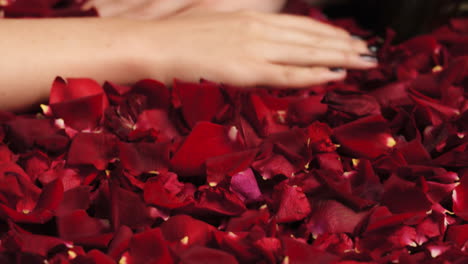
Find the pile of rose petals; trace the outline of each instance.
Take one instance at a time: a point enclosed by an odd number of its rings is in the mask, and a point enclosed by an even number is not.
[[[202,80],[199,84],[174,81],[172,90],[155,80],[143,80],[129,87],[106,82],[103,86],[87,78],[56,79],[52,85],[49,105],[42,105],[43,113],[31,116],[0,112],[0,263],[107,263],[132,264],[155,263],[343,263],[468,263],[468,19],[453,19],[449,24],[430,34],[417,37],[395,46],[390,45],[393,34],[390,30],[385,41],[375,38],[368,41],[382,45],[378,55],[381,63],[377,69],[364,72],[349,72],[345,82],[312,87],[306,90],[246,90]],[[349,19],[333,22],[358,34],[366,34]]]

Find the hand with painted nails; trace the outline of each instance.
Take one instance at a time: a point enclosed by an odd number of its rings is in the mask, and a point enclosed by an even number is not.
[[[175,77],[191,81],[197,81],[202,77],[209,80],[247,87],[262,85],[274,87],[304,87],[343,79],[347,71],[338,69],[368,69],[376,66],[377,60],[364,41],[352,37],[346,31],[309,18],[282,14],[273,14],[241,11],[237,12],[216,13],[192,12],[163,20],[156,24],[149,23],[144,27],[140,27],[137,32],[139,36],[146,36],[145,42],[152,44],[146,47],[145,54],[151,54],[153,49],[163,56],[146,57],[149,67],[155,70],[150,74],[168,83]]]
[[[171,86],[173,78],[196,82],[201,78],[242,87],[268,86],[275,88],[293,87],[298,88],[345,79],[347,69],[368,69],[377,66],[377,60],[364,41],[352,37],[346,31],[306,17],[250,11],[208,11],[202,8],[190,8],[175,15],[157,20],[140,20],[121,18],[12,19],[0,21],[0,34],[9,36],[7,41],[0,42],[0,49],[10,51],[2,55],[6,63],[0,72],[0,108],[4,110],[19,110],[47,99],[51,82],[56,76],[71,77],[89,77],[101,82],[109,80],[119,84],[129,84],[144,78],[154,78]]]

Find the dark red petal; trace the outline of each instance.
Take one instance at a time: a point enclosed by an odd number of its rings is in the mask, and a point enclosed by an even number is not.
[[[162,142],[179,138],[180,134],[171,120],[169,115],[166,110],[156,109],[152,109],[148,110],[145,110],[139,115],[136,123],[134,127],[134,131],[130,133],[129,137],[132,139],[134,138],[138,138],[139,134],[150,133],[156,138],[158,142]]]
[[[285,183],[275,186],[274,202],[276,207],[278,208],[276,214],[276,222],[281,223],[293,222],[301,220],[308,216],[311,211],[311,207],[309,202],[307,198],[300,188],[296,186],[290,186]]]
[[[174,85],[174,92],[180,101],[183,116],[185,120],[190,127],[194,127],[198,121],[211,121],[219,112],[223,107],[225,105],[224,98],[217,84],[209,82],[198,83],[188,83],[175,80]]]
[[[374,97],[368,95],[356,93],[357,94],[352,94],[348,93],[344,94],[340,94],[336,92],[328,92],[321,102],[328,104],[329,107],[335,110],[351,114],[357,117],[372,115],[381,115],[380,105]]]
[[[160,229],[156,228],[157,229],[151,229],[138,234],[135,234],[132,238],[129,245],[129,250],[131,257],[132,263],[147,263],[151,264],[162,263],[173,263],[172,257],[169,251],[167,243],[164,239],[163,235]]]
[[[162,83],[158,81],[150,79],[145,79],[135,83],[132,87],[131,93],[141,94],[147,97],[147,102],[150,109],[156,108],[157,109],[166,109],[169,107],[170,99],[170,92],[168,88]]]
[[[256,161],[252,163],[252,168],[261,175],[264,180],[271,179],[278,175],[283,175],[286,177],[291,177],[296,171],[293,165],[283,156],[274,154],[264,159]]]
[[[99,250],[93,249],[94,250],[90,250],[86,255],[87,257],[91,259],[97,264],[113,264],[115,263],[114,260]]]
[[[280,119],[279,122],[275,121],[273,110],[269,109],[265,104],[260,96],[252,93],[253,94],[248,95],[247,99],[243,105],[242,111],[247,120],[248,120],[255,130],[261,137],[265,137],[273,133],[276,133],[289,130],[286,126],[282,124]],[[286,119],[285,115],[282,119]]]
[[[119,158],[123,168],[130,172],[131,174],[136,175],[146,172],[160,172],[162,173],[168,170],[170,145],[167,143],[149,143],[145,142],[135,143],[127,143],[121,142],[118,144],[119,150]]]
[[[464,171],[460,173],[460,184],[454,189],[452,194],[453,206],[453,212],[459,217],[465,220],[468,220],[468,169],[465,169]]]
[[[255,241],[254,246],[255,248],[259,250],[269,263],[276,263],[280,260],[281,250],[282,245],[280,240],[276,238],[272,237],[266,237]]]
[[[146,203],[158,206],[165,208],[172,209],[179,208],[187,205],[192,202],[192,197],[188,197],[183,193],[184,184],[179,182],[176,175],[172,173],[168,173],[166,174],[162,174],[152,178],[147,181],[144,186],[144,198]]]
[[[201,214],[205,214],[212,215],[210,214],[219,215],[234,216],[242,214],[246,210],[246,206],[238,196],[230,191],[220,187],[213,188],[208,188],[200,192],[199,199],[195,205],[195,211]]]
[[[6,249],[14,251],[19,251],[27,253],[33,253],[45,257],[49,251],[55,247],[69,243],[66,241],[55,237],[49,236],[37,235],[33,234],[16,232],[17,231],[11,231],[6,234],[2,241],[3,247]]]
[[[78,186],[78,187],[68,190],[63,194],[63,198],[60,204],[56,210],[56,214],[59,216],[68,214],[76,210],[87,210],[90,205],[90,201],[91,197],[90,198],[91,186]]]
[[[297,263],[299,264],[314,263],[330,264],[335,263],[339,259],[337,256],[315,248],[311,246],[304,242],[299,241],[293,238],[286,237],[282,239],[284,257],[283,263],[289,263],[293,264]]]
[[[182,262],[188,264],[216,264],[220,263],[231,264],[238,264],[237,260],[231,255],[225,252],[218,250],[199,246],[195,246],[190,248],[185,251],[179,256]]]
[[[358,224],[362,221],[367,214],[367,212],[356,212],[340,203],[332,200],[320,201],[314,202],[312,212],[308,224],[308,228],[314,235],[318,235],[326,233],[353,233]]]
[[[455,225],[449,226],[447,231],[446,238],[447,241],[451,241],[456,243],[459,247],[465,247],[468,241],[468,224],[463,224],[465,225]]]
[[[330,138],[332,134],[332,130],[327,124],[316,121],[307,127],[307,145],[311,148],[313,152],[329,152],[333,151],[337,148],[333,143]]]
[[[140,196],[136,193],[123,189],[119,187],[114,184],[111,184],[111,199],[110,203],[111,213],[112,214],[111,219],[114,230],[118,229],[121,225],[125,225],[132,228],[136,228],[145,226],[150,225],[150,217],[147,209],[143,201]]]
[[[227,129],[222,126],[207,122],[200,122],[195,126],[182,145],[175,153],[171,160],[172,169],[180,176],[194,176],[203,174],[205,161],[209,158],[223,155],[237,151],[236,142],[229,138]]]
[[[114,259],[114,260],[118,260],[122,254],[126,251],[133,236],[133,232],[130,228],[125,226],[121,226],[115,233],[115,234],[113,238],[108,247],[108,255]]]
[[[67,79],[68,83],[59,77],[58,77],[52,86],[49,102],[51,108],[55,116],[64,119],[65,123],[77,130],[88,129],[92,129],[96,127],[100,121],[106,108],[107,108],[109,103],[102,87],[96,82],[90,79]],[[80,111],[76,111],[76,109],[80,109]]]
[[[229,153],[221,156],[211,157],[206,160],[206,166],[207,182],[212,185],[220,183],[226,176],[230,177],[231,176],[242,171],[246,170],[251,164],[255,158],[259,150],[257,149],[251,149],[251,150]]]
[[[306,98],[297,99],[296,101],[291,102],[287,111],[287,120],[293,124],[304,125],[309,124],[316,120],[325,115],[326,111],[328,110],[328,106],[322,103],[323,95],[318,95],[316,96],[310,96]]]
[[[187,245],[206,245],[212,238],[212,234],[216,229],[212,226],[202,221],[198,220],[186,215],[176,215],[171,217],[165,222],[160,226],[163,235],[165,239],[172,242],[176,241],[178,242],[187,237]]]
[[[228,232],[228,233],[221,231],[215,231],[214,235],[216,242],[220,249],[227,253],[234,255],[236,259],[242,262],[251,263],[259,261],[259,257],[256,253],[251,250],[251,240],[248,233],[240,233]]]
[[[44,210],[50,213],[56,210],[61,203],[64,197],[64,188],[61,180],[59,179],[50,183],[43,187],[41,195],[38,200],[35,208],[33,213],[42,213]]]
[[[72,141],[68,154],[68,159],[67,161],[68,165],[92,165],[100,170],[104,170],[112,159],[116,157],[118,152],[117,145],[117,139],[114,135],[105,133],[78,133]]]
[[[105,230],[105,225],[98,219],[90,217],[84,210],[77,210],[67,215],[57,217],[57,227],[59,235],[64,239],[71,240],[101,235]]]
[[[339,150],[351,155],[354,157],[375,158],[388,152],[396,143],[389,130],[387,121],[381,116],[369,116],[343,125],[333,129],[333,135],[337,142],[340,146]]]
[[[11,148],[18,151],[23,152],[37,145],[45,149],[45,150],[54,152],[63,151],[67,146],[69,142],[69,138],[55,126],[53,121],[48,119],[35,119],[20,117],[6,123],[6,126],[10,129],[7,137],[12,143]]]
[[[235,217],[230,218],[226,228],[226,231],[236,232],[240,232],[249,231],[253,226],[258,225],[263,226],[267,224],[269,220],[270,216],[269,212],[266,208],[258,210],[249,210],[244,212],[241,216]]]
[[[427,211],[431,209],[432,204],[427,197],[423,190],[414,183],[402,179],[397,176],[393,175],[385,182],[384,187],[384,193],[382,199],[382,204],[387,206],[392,212],[397,213],[403,213],[416,212]]]

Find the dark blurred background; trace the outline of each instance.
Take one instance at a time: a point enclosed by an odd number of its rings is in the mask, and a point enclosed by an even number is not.
[[[452,17],[468,17],[468,0],[306,0],[311,3],[324,6],[325,13],[331,17],[339,17],[350,16],[355,17],[360,24],[370,29],[378,34],[383,34],[388,26],[399,32],[396,41],[402,41],[418,34],[428,32],[445,23]]]

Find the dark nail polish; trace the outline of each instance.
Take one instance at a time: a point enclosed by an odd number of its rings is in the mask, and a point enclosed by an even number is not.
[[[345,71],[345,69],[340,67],[332,67],[334,68],[330,68],[330,71],[337,73],[339,73]]]
[[[368,62],[377,63],[378,61],[376,56],[374,55],[365,54],[361,54],[360,56],[362,60],[364,60]]]
[[[378,46],[374,45],[368,45],[368,49],[372,54],[376,54],[378,52],[379,48]]]

